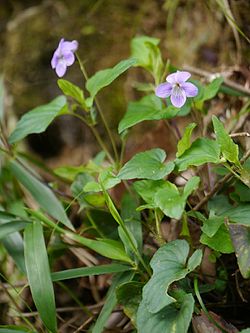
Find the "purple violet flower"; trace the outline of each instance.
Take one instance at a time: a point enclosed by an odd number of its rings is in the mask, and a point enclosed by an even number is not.
[[[51,61],[51,65],[53,69],[55,69],[56,73],[59,77],[63,77],[66,72],[67,68],[67,66],[71,66],[74,62],[75,61],[75,57],[74,52],[77,50],[78,46],[78,42],[75,40],[71,41],[66,41],[62,38],[60,41],[58,46],[54,53]]]
[[[175,73],[173,73],[167,76],[166,81],[168,82],[164,83],[163,83],[156,87],[155,93],[157,97],[164,98],[171,96],[170,97],[171,102],[175,107],[180,108],[185,104],[187,96],[188,97],[193,97],[197,95],[198,93],[198,88],[193,84],[189,82],[185,82],[192,76],[189,72],[182,71],[178,71]]]

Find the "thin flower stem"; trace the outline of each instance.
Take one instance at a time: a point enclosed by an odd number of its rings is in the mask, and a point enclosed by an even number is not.
[[[195,294],[202,309],[205,314],[211,323],[212,323],[224,333],[229,333],[229,332],[219,325],[210,314],[206,308],[204,304],[200,294],[198,284],[198,280],[196,276],[194,279],[194,288]]]
[[[94,126],[89,125],[87,121],[80,115],[76,113],[70,113],[71,115],[76,117],[78,118],[86,124],[90,129],[98,142],[100,146],[105,152],[111,163],[114,164],[115,162],[111,155],[110,154],[106,146],[102,140],[98,132],[95,128]]]
[[[112,134],[110,129],[108,125],[105,117],[97,97],[94,98],[94,99],[101,118],[105,128],[107,132],[110,139],[111,144],[114,152],[116,162],[119,163],[119,158],[116,146],[115,141]],[[77,53],[76,52],[76,56],[78,60],[82,73],[86,81],[88,80],[88,75],[84,65],[81,60]]]

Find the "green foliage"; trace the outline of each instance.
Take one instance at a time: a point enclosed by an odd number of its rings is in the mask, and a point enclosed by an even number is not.
[[[141,178],[157,180],[162,178],[169,174],[173,171],[174,167],[174,163],[170,162],[166,164],[163,163],[166,158],[166,154],[164,150],[158,148],[147,151],[139,153],[134,156],[131,160],[126,163],[120,171],[118,175],[119,179],[132,179],[137,178],[141,179]]]
[[[149,311],[147,306],[143,300],[141,303],[138,312],[137,317],[138,333],[176,333],[174,332],[183,333],[187,333],[192,317],[194,306],[194,299],[191,294],[187,294],[176,304],[170,304],[157,313],[153,313]]]
[[[156,46],[159,44],[160,40],[157,38],[150,37],[146,36],[140,36],[132,39],[131,44],[131,56],[137,59],[137,64],[135,65],[140,66],[150,70],[151,67],[151,54],[150,56],[151,50],[149,46],[149,45],[153,45]]]
[[[168,291],[171,284],[175,281],[181,280],[189,273],[195,269],[201,263],[202,255],[202,251],[198,250],[194,252],[191,258],[187,261],[189,250],[189,244],[184,240],[176,240],[161,247],[154,255],[150,263],[154,273],[143,289],[143,302],[150,313],[156,313],[160,311],[169,304],[176,302],[175,298],[169,295]]]
[[[72,230],[74,230],[73,226],[69,220],[60,202],[48,186],[45,185],[37,179],[22,166],[14,160],[10,162],[10,169],[13,174],[24,187],[30,192],[33,197],[41,207],[53,217],[58,220],[66,226]]]
[[[217,78],[215,78],[212,82],[205,86],[200,85],[198,82],[195,82],[196,85],[197,83],[199,90],[199,94],[194,98],[194,102],[195,106],[198,110],[203,110],[204,102],[211,99],[215,97],[219,91],[221,86],[223,82],[223,78],[221,77]]]
[[[131,102],[128,104],[128,108],[122,120],[120,121],[118,129],[119,133],[121,133],[125,130],[143,121],[156,120],[165,119],[169,119],[175,117],[180,110],[171,106],[165,107],[160,98],[154,95],[149,95],[144,97],[140,100],[135,102]]]
[[[206,138],[200,138],[196,140],[192,143],[192,144],[181,156],[176,159],[176,164],[179,171],[182,171],[187,169],[188,167],[193,166],[198,166],[202,165],[206,163],[219,163],[220,161],[220,150],[219,146],[216,141],[211,140]]]
[[[128,281],[133,277],[133,273],[129,272],[130,273],[123,273],[116,275],[113,279],[112,284],[108,291],[105,303],[92,330],[92,333],[102,333],[105,325],[112,311],[117,303],[116,293],[115,292],[117,287],[124,283]]]
[[[84,95],[83,91],[79,87],[72,83],[68,81],[63,79],[59,79],[58,82],[57,81],[59,87],[65,95],[71,97],[76,101],[84,108],[85,108],[85,102]]]
[[[136,59],[131,58],[131,59],[124,60],[120,62],[115,66],[112,68],[105,69],[98,72],[88,79],[86,84],[86,88],[90,94],[90,97],[86,99],[86,103],[87,107],[91,107],[93,103],[95,97],[100,90],[109,85],[119,76],[132,66],[136,64]]]
[[[9,143],[12,144],[17,142],[26,137],[27,135],[35,133],[40,133],[44,132],[54,119],[58,116],[65,113],[67,111],[66,106],[66,98],[63,96],[59,96],[49,103],[35,108],[27,113],[19,120],[15,129],[11,134],[9,138]]]
[[[134,325],[136,325],[136,318],[139,305],[142,299],[142,291],[143,283],[134,281],[130,282],[124,283],[117,288],[116,293],[118,303],[122,305],[125,313],[131,320]]]
[[[199,177],[192,177],[186,184],[184,188],[183,193],[180,193],[176,185],[168,181],[139,181],[134,184],[135,189],[138,193],[151,208],[159,208],[163,211],[166,216],[173,218],[180,219],[185,209],[186,201],[188,197],[198,186],[200,180]]]
[[[223,157],[230,162],[237,164],[235,165],[240,165],[240,163],[238,157],[239,151],[238,147],[233,141],[230,137],[225,130],[223,125],[218,119],[215,115],[212,119],[213,123],[214,129],[216,135],[216,139],[220,147]]]
[[[64,280],[81,277],[91,276],[95,275],[106,274],[117,273],[126,271],[131,270],[130,266],[123,265],[114,263],[114,264],[101,265],[99,266],[87,267],[72,269],[70,269],[62,271],[55,272],[51,274],[52,281],[59,281]]]
[[[57,331],[56,314],[56,310],[53,286],[51,278],[49,265],[46,248],[43,235],[43,230],[41,224],[38,222],[34,222],[26,227],[24,233],[24,246],[25,262],[29,284],[34,302],[42,320],[45,325],[51,332],[56,333]]]
[[[194,123],[190,123],[185,129],[183,136],[179,141],[177,147],[177,152],[176,157],[180,157],[191,145],[191,136],[193,131],[196,126],[196,124]]]

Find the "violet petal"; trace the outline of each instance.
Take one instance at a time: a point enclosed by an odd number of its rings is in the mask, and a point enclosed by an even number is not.
[[[176,87],[173,88],[171,95],[171,102],[175,107],[180,108],[185,104],[186,100],[186,96],[185,91],[181,88],[176,86]]]
[[[156,88],[155,92],[156,96],[157,96],[161,98],[165,98],[170,96],[171,94],[172,89],[172,85],[169,83],[163,83],[159,85]]]
[[[189,82],[184,82],[181,86],[184,90],[186,94],[187,97],[193,97],[197,95],[198,93],[198,88],[193,84]]]
[[[188,72],[184,71],[177,71],[176,74],[176,82],[181,83],[182,83],[188,80],[191,76],[192,75]]]
[[[64,53],[64,56],[63,57],[65,61],[67,66],[71,66],[74,62],[75,61],[75,57],[73,53],[71,52],[67,52],[69,53]]]
[[[66,62],[62,59],[61,58],[56,67],[56,74],[60,77],[64,76],[64,75],[66,72],[67,67]]]
[[[176,73],[171,73],[173,74],[168,75],[166,79],[166,81],[172,84],[175,84],[177,82],[176,79]]]
[[[78,42],[75,40],[74,40],[71,42],[67,41],[63,42],[62,46],[61,47],[62,53],[75,52],[77,50],[78,46]]]
[[[55,69],[58,63],[59,58],[58,57],[56,53],[55,51],[51,60],[51,65],[53,69]]]

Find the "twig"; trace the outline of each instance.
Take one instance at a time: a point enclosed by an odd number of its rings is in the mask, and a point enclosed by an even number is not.
[[[196,211],[200,209],[204,204],[208,202],[208,201],[223,185],[225,183],[230,180],[235,176],[230,173],[226,175],[221,179],[220,179],[211,191],[193,208],[193,211]],[[242,163],[243,163],[247,160],[250,155],[250,149],[240,161]]]
[[[217,75],[222,76],[220,73],[213,73],[187,65],[184,65],[183,68],[184,69],[191,72],[192,73],[198,75],[202,77],[206,77],[208,80]],[[250,96],[250,90],[239,84],[235,83],[235,82],[223,77],[224,81],[223,83],[229,87],[234,89],[247,95]]]
[[[237,133],[234,133],[230,134],[230,137],[233,137],[231,138],[236,137],[250,137],[250,133],[246,132],[241,132]]]

